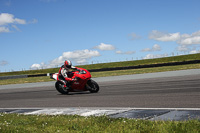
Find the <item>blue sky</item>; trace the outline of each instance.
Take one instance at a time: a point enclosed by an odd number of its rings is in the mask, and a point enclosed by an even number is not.
[[[174,55],[200,53],[200,0],[0,0],[0,72],[9,71],[14,71],[55,67],[62,65],[66,59],[71,60],[74,65],[85,64],[131,60],[157,58]]]

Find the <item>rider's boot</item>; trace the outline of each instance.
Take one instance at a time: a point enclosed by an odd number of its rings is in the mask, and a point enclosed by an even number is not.
[[[71,83],[67,81],[65,81],[65,85],[64,88],[65,86],[67,90],[70,90],[71,88]]]
[[[63,83],[62,87],[65,89],[69,90],[68,82],[64,80],[59,80]]]

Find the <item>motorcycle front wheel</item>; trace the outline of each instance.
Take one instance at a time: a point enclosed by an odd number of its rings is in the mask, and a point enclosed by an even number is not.
[[[87,87],[90,92],[93,93],[97,93],[99,90],[99,86],[94,80],[90,79],[87,83]]]
[[[56,90],[62,94],[68,94],[69,90],[68,92],[68,88],[69,87],[65,88],[63,83],[58,81],[55,83],[55,86]]]

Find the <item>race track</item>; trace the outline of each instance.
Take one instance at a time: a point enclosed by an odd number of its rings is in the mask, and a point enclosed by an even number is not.
[[[137,75],[133,78],[127,78],[119,75],[116,81],[114,77],[107,80],[100,80],[101,78],[94,79],[99,83],[100,87],[99,93],[93,94],[87,92],[69,93],[69,95],[62,95],[57,92],[54,87],[54,82],[45,83],[40,86],[18,87],[8,88],[12,86],[0,86],[0,108],[52,108],[56,107],[60,108],[77,107],[102,107],[139,108],[200,108],[200,79],[199,68],[194,73],[190,72],[186,72],[187,74],[173,74],[176,72],[171,72],[171,77],[169,73],[167,74],[161,73],[162,77],[158,74],[149,74]],[[154,76],[148,77],[150,75],[157,75],[159,76]]]

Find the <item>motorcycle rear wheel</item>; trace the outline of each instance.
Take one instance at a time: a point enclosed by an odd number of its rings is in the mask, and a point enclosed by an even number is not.
[[[93,93],[97,93],[99,90],[99,85],[93,80],[91,79],[87,82],[87,86],[89,87],[87,87],[90,92]]]
[[[55,86],[56,90],[62,94],[68,94],[69,93],[68,88],[69,87],[65,88],[64,89],[64,84],[61,82],[57,81],[55,84]]]

